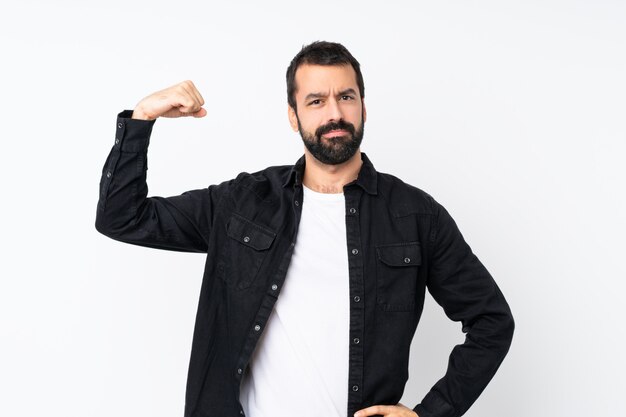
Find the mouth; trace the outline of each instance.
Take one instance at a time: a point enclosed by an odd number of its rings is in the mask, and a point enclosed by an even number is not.
[[[345,130],[339,129],[337,130],[333,130],[326,133],[322,135],[322,137],[329,138],[337,137],[341,136],[345,136],[349,134],[349,132]]]

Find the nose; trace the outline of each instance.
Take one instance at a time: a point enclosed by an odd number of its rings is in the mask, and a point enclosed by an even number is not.
[[[327,111],[327,118],[328,122],[337,122],[343,118],[343,114],[340,107],[338,100],[334,98],[328,100]]]

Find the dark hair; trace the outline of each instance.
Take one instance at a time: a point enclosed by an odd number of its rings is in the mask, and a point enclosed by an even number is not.
[[[364,97],[364,84],[359,63],[342,44],[323,41],[317,41],[303,47],[299,53],[293,58],[286,72],[288,103],[295,111],[297,109],[296,105],[295,94],[296,89],[295,80],[296,71],[299,66],[304,64],[323,65],[351,65],[356,74],[356,79],[361,97]]]

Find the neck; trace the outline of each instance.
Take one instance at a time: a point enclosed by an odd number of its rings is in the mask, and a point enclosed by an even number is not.
[[[358,176],[362,163],[360,149],[347,161],[343,163],[335,165],[323,164],[312,156],[309,151],[305,147],[305,167],[303,180],[303,184],[314,191],[324,193],[339,193],[343,192],[343,186],[355,180]]]

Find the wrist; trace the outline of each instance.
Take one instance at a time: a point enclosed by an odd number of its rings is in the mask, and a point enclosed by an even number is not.
[[[132,119],[145,120],[154,120],[157,118],[152,117],[144,112],[139,106],[134,109],[131,117]]]

